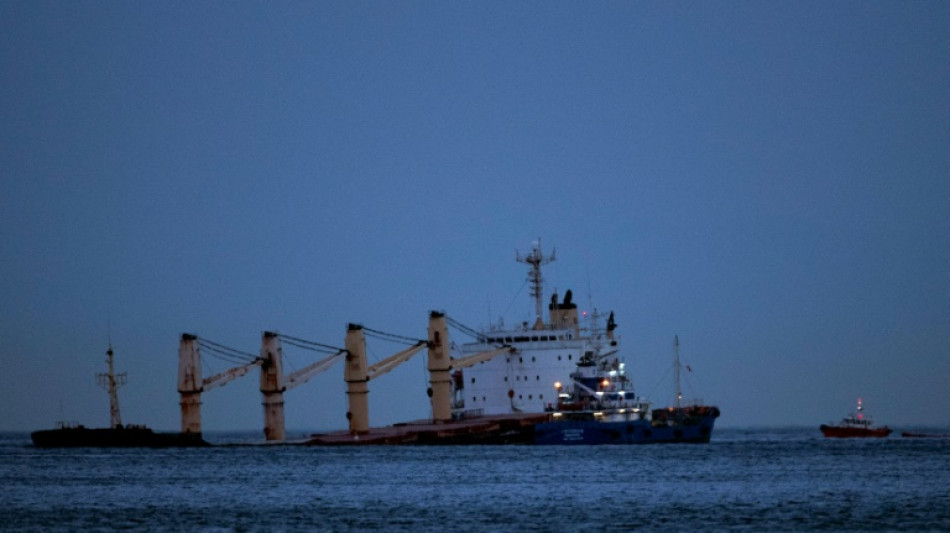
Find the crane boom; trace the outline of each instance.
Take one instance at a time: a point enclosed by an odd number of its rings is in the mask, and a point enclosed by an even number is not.
[[[259,358],[248,364],[233,368],[202,380],[202,391],[206,392],[218,387],[223,386],[232,381],[247,374],[253,368],[263,364],[263,360]]]
[[[371,366],[367,370],[367,379],[370,380],[389,372],[427,346],[426,342],[421,342],[416,345],[393,355]]]
[[[480,362],[486,361],[504,353],[514,353],[518,350],[510,346],[506,346],[492,351],[478,353],[473,355],[451,360],[451,367],[454,369],[468,368]]]
[[[284,384],[284,390],[289,390],[297,386],[305,383],[317,375],[327,370],[337,361],[341,359],[347,352],[342,350],[310,365],[288,375]]]

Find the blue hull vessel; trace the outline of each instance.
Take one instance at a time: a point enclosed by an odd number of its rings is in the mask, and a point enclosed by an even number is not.
[[[593,418],[587,419],[569,419],[542,423],[535,426],[534,443],[544,445],[557,445],[644,444],[675,443],[709,443],[715,421],[719,414],[718,409],[712,408],[708,414],[690,420],[688,424],[657,425],[647,420],[638,419],[634,420],[601,421]]]

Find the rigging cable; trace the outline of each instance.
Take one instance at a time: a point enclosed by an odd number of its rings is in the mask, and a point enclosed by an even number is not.
[[[345,349],[325,344],[319,343],[296,337],[280,333],[277,336],[283,341],[294,346],[305,349],[321,353],[331,354],[345,352]]]
[[[204,338],[199,337],[197,340],[200,347],[206,350],[216,357],[229,362],[243,364],[247,364],[259,358],[259,356],[251,353],[241,351]]]
[[[427,344],[428,341],[395,334],[384,332],[363,326],[361,327],[367,336],[381,340],[392,342],[396,342],[411,345]]]
[[[462,332],[474,338],[479,342],[492,345],[499,348],[510,347],[510,345],[505,343],[489,342],[488,336],[451,318],[447,315],[445,315],[446,322]]]

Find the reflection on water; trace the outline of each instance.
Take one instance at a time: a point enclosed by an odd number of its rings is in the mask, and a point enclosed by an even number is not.
[[[570,527],[602,530],[739,529],[758,530],[950,530],[950,439],[911,439],[825,440],[813,427],[782,430],[718,430],[709,445],[565,447],[496,446],[327,448],[287,446],[231,446],[206,449],[40,450],[28,446],[28,434],[5,434],[0,442],[0,521],[5,529],[73,530],[126,528],[281,529],[285,530],[352,529],[562,530]],[[256,441],[258,434],[208,435],[216,442]]]

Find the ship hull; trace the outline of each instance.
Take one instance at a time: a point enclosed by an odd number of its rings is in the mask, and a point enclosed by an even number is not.
[[[637,444],[686,443],[708,443],[711,437],[716,416],[707,416],[698,420],[696,424],[684,425],[663,425],[655,426],[647,420],[617,421],[568,420],[543,423],[535,425],[534,443],[541,445],[566,445]]]
[[[819,428],[824,436],[830,438],[881,438],[886,437],[893,431],[887,427],[881,428],[843,427],[841,426],[831,426],[822,424]]]
[[[152,430],[144,427],[122,428],[96,428],[72,427],[32,432],[31,436],[34,446],[44,448],[81,447],[184,447],[205,446],[209,445],[200,436],[180,433],[156,433]]]

